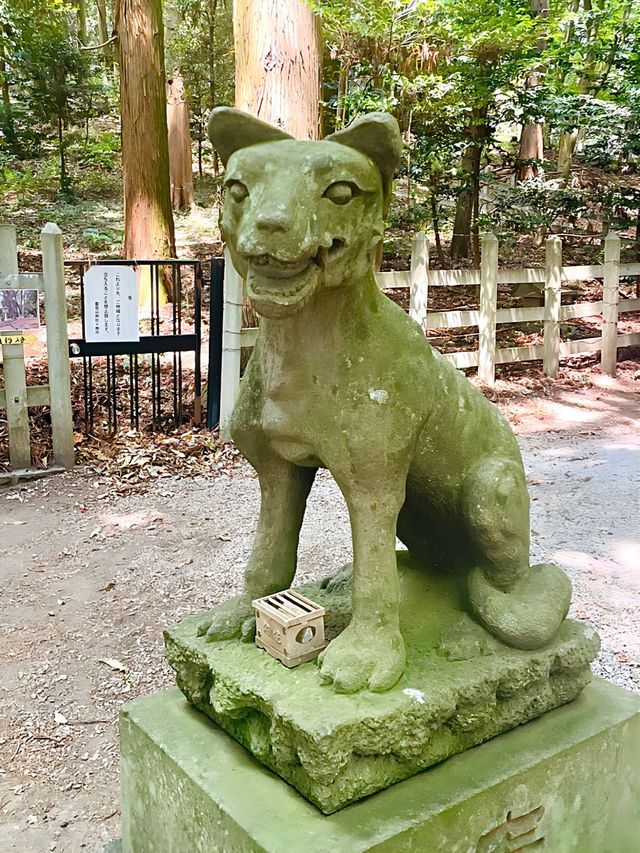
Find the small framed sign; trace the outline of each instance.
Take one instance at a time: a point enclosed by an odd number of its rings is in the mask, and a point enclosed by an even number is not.
[[[97,265],[89,268],[84,276],[84,296],[85,340],[89,342],[104,342],[139,341],[138,308],[138,278],[135,270],[128,266],[103,266]]]
[[[37,289],[0,289],[0,332],[21,332],[40,329],[39,311],[39,293]]]

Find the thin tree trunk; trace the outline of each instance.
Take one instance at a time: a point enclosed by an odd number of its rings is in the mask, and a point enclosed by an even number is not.
[[[472,236],[472,251],[474,264],[478,269],[480,266],[480,245],[478,224],[478,220],[480,209],[480,167],[481,153],[478,148],[478,155],[474,163],[474,169],[472,177],[473,200],[472,209],[471,238]]]
[[[120,94],[125,225],[125,257],[130,258],[152,259],[175,256],[174,228],[170,195],[168,142],[166,114],[166,88],[164,68],[162,10],[161,0],[118,0],[115,24],[120,52]],[[147,305],[150,298],[149,282],[140,281],[140,304]]]
[[[18,142],[15,130],[12,107],[8,82],[6,74],[7,69],[4,48],[0,42],[0,88],[4,114],[3,127],[7,142],[12,149],[19,147],[15,144]]]
[[[65,152],[64,148],[63,127],[63,122],[61,117],[58,117],[58,139],[60,163],[60,189],[64,192],[68,187]]]
[[[171,202],[174,210],[181,210],[189,208],[194,204],[191,141],[190,132],[189,111],[184,88],[184,83],[179,73],[174,73],[173,78],[167,82],[167,115]]]
[[[344,126],[345,120],[345,110],[344,97],[346,96],[348,88],[348,83],[349,65],[341,62],[339,74],[337,97],[336,120],[336,129],[339,129]]]
[[[522,181],[530,180],[539,174],[539,170],[538,165],[529,161],[536,160],[542,161],[544,158],[544,148],[543,125],[538,122],[527,122],[522,129],[520,140],[519,159],[521,162],[518,173],[518,179]]]
[[[519,159],[521,163],[518,172],[518,178],[522,181],[529,180],[538,175],[539,167],[529,161],[536,160],[542,161],[544,157],[544,145],[543,126],[540,122],[528,121],[523,126],[520,140]],[[549,0],[530,0],[530,9],[533,17],[542,17],[547,18],[549,14]],[[526,82],[526,88],[531,90],[537,88],[544,73],[544,67],[539,67],[528,75]],[[546,38],[538,38],[537,43],[537,50],[541,55],[546,45]]]
[[[578,138],[579,132],[578,128],[574,128],[570,131],[567,131],[562,134],[558,148],[558,152],[557,167],[558,171],[564,180],[568,180],[571,172],[573,155]]]
[[[99,43],[105,46],[102,48],[105,67],[109,70],[113,70],[114,46],[112,43],[108,43],[111,34],[109,30],[107,12],[106,0],[96,0],[97,16]]]
[[[434,234],[436,249],[440,264],[444,269],[445,261],[441,241],[439,226],[439,221],[437,207],[437,201],[435,193],[432,190],[430,197]]]
[[[2,101],[6,104],[10,104],[10,95],[8,83],[6,77],[6,64],[2,50],[0,45],[0,84]]]
[[[77,11],[78,33],[78,40],[81,45],[87,45],[87,24],[86,17],[87,19],[86,0],[75,0],[75,3]]]
[[[453,235],[451,245],[451,258],[471,258],[471,232],[473,217],[474,200],[477,177],[479,170],[481,150],[477,142],[469,142],[463,158],[462,170],[469,175],[469,182],[461,191],[458,196],[454,221]]]
[[[320,131],[321,65],[319,20],[302,0],[234,0],[234,39],[236,55],[236,106],[282,128],[299,139],[317,139]]]
[[[475,200],[477,208],[477,197],[479,193],[479,179],[481,154],[488,132],[486,124],[487,107],[484,105],[473,109],[470,123],[466,131],[466,135],[469,141],[462,161],[462,170],[469,175],[469,180],[458,196],[451,247],[451,258],[470,258],[472,253],[471,237]]]
[[[209,51],[208,60],[209,82],[209,108],[212,109],[216,106],[216,77],[215,54],[215,33],[217,5],[217,0],[210,0],[209,11]]]

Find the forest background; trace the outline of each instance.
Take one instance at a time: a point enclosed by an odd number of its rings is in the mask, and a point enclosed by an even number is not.
[[[479,233],[491,229],[501,238],[506,260],[523,267],[552,232],[563,236],[567,261],[596,262],[603,237],[612,228],[625,237],[623,258],[640,259],[640,6],[630,0],[482,0],[467,4],[445,0],[316,0],[313,32],[321,68],[319,132],[322,137],[362,113],[383,109],[397,116],[405,143],[387,234],[384,265],[406,267],[412,232],[426,228],[432,241],[434,266],[478,265]],[[221,194],[221,165],[206,138],[206,118],[213,105],[237,103],[238,62],[246,68],[247,58],[234,56],[234,34],[249,20],[268,35],[276,14],[291,19],[309,13],[298,0],[117,0],[0,0],[0,179],[3,189],[0,219],[17,224],[20,248],[36,248],[40,226],[52,219],[62,227],[70,256],[141,257],[144,247],[131,236],[143,227],[124,217],[122,175],[142,176],[161,197],[162,239],[146,236],[147,255],[209,256],[219,248],[215,222]],[[177,162],[187,146],[188,176],[166,179],[155,168],[167,156],[152,127],[165,116],[143,114],[151,101],[124,52],[141,52],[147,18],[151,23],[151,48],[157,52],[153,72],[168,104],[171,160]],[[145,128],[136,151],[122,143],[120,120],[126,121],[127,101]],[[295,43],[286,58],[274,50],[260,71],[267,77],[295,57]],[[295,88],[282,96],[296,104]]]

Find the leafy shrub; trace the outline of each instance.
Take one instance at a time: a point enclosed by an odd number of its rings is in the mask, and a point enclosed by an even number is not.
[[[575,225],[579,217],[587,214],[590,210],[589,200],[581,189],[563,185],[560,179],[546,180],[542,178],[535,178],[510,187],[499,184],[495,185],[491,211],[482,215],[478,219],[479,227],[493,231],[499,237],[507,238],[514,235],[527,234],[537,231],[550,231],[558,220],[563,219]]]
[[[83,167],[91,167],[109,171],[117,169],[120,150],[120,138],[118,134],[112,131],[103,131],[98,135],[92,136],[85,144],[79,154],[78,159],[78,164]]]

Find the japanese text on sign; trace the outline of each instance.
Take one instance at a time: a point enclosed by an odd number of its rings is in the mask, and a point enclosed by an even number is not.
[[[98,266],[91,266],[84,277],[85,338],[87,342],[102,342],[139,341],[138,314],[138,287],[137,274],[133,268],[126,266]]]

